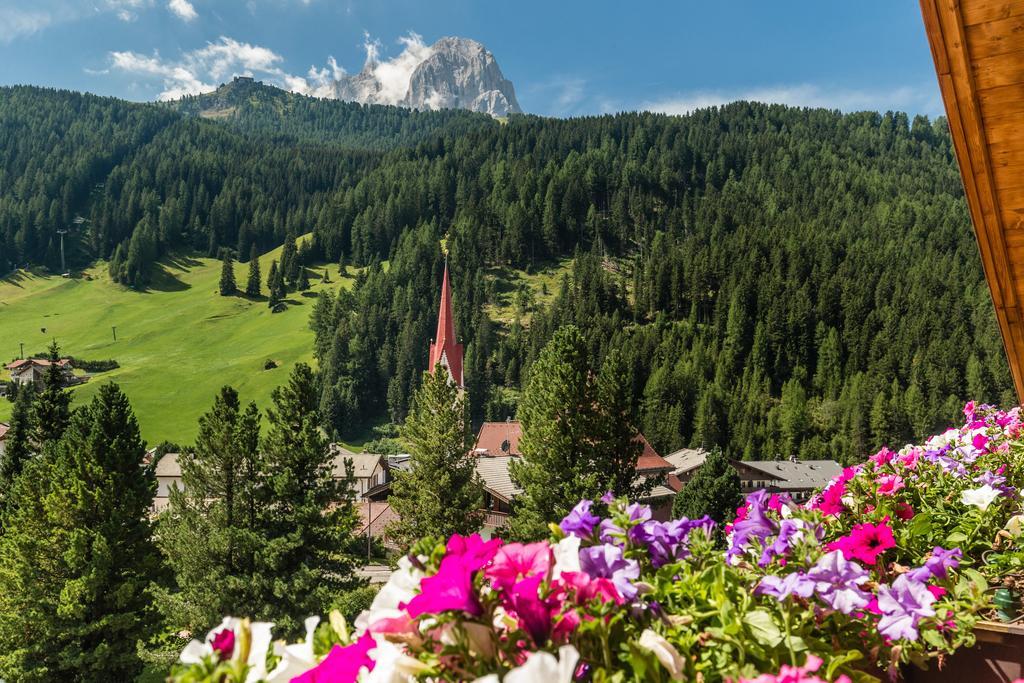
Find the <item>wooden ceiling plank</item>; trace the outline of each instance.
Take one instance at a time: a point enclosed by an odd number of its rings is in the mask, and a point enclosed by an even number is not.
[[[965,27],[965,36],[969,54],[972,59],[986,58],[1024,50],[1024,14]]]
[[[1024,81],[1024,50],[1014,50],[1013,38],[1002,37],[998,30],[980,28],[967,34],[961,10],[984,9],[991,14],[990,20],[1000,21],[1015,16],[1015,9],[982,0],[920,0],[921,8],[965,190],[981,258],[1018,396],[1024,396],[1024,330],[1021,326],[1021,313],[1018,303],[1024,299],[1024,267],[1019,280],[1012,264],[1018,257],[1024,264],[1024,249],[1017,234],[1012,235],[1012,244],[1008,244],[1003,221],[1017,225],[1015,212],[1002,213],[996,184],[1001,173],[1004,177],[1013,175],[1011,170],[1024,165],[1024,155],[1010,148],[1008,136],[1000,132],[994,150],[990,149],[979,93],[984,89],[1004,89],[994,93],[986,102],[993,117],[1006,116],[1018,95],[1012,87]],[[970,39],[978,40],[977,53],[987,55],[972,60]],[[1015,22],[1003,23],[1003,31],[1011,30]]]
[[[965,26],[971,26],[982,23],[1000,20],[1024,14],[1024,7],[1021,3],[1010,0],[974,0],[963,4],[961,8],[963,21]]]

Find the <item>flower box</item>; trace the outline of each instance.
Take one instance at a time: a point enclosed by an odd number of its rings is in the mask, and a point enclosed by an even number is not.
[[[906,683],[944,683],[948,682],[965,683],[1008,683],[1024,676],[1024,625],[989,622],[980,622],[975,628],[977,643],[974,647],[961,649],[946,659],[941,670],[934,666],[926,671],[909,666],[904,673]]]

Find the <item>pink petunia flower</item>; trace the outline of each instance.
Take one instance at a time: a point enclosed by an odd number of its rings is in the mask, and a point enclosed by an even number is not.
[[[530,544],[513,543],[505,545],[498,550],[492,562],[484,571],[484,575],[489,579],[496,590],[504,590],[510,588],[520,579],[537,575],[546,576],[552,564],[552,552],[549,544],[544,541]]]
[[[898,475],[881,475],[876,480],[878,495],[891,496],[905,487],[903,478]]]
[[[828,550],[840,550],[847,560],[858,560],[867,564],[874,565],[879,555],[896,545],[894,539],[892,531],[887,522],[884,520],[878,524],[866,523],[855,525],[847,536],[842,537],[828,546]]]
[[[369,655],[369,651],[377,647],[373,636],[366,632],[361,638],[346,647],[335,645],[321,663],[314,668],[292,679],[291,683],[355,683],[359,677],[361,669],[365,667],[368,671],[372,671],[376,663]]]

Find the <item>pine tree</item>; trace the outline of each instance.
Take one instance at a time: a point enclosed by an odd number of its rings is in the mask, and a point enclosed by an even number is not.
[[[297,289],[301,291],[305,291],[309,289],[310,285],[307,270],[305,267],[300,266],[297,284]]]
[[[607,427],[601,412],[597,379],[590,369],[590,362],[583,337],[575,326],[566,326],[557,331],[533,366],[519,411],[523,431],[519,446],[524,458],[510,465],[512,479],[524,492],[517,500],[510,528],[511,535],[523,539],[536,539],[545,534],[547,522],[562,518],[580,499],[598,497],[604,493],[612,463],[608,462],[609,445],[602,442],[613,430]]]
[[[24,385],[18,389],[6,438],[5,452],[0,459],[0,513],[5,512],[16,500],[12,493],[14,485],[26,463],[31,457],[34,449],[31,438],[33,427],[35,389],[30,385]]]
[[[479,530],[483,521],[483,487],[475,468],[475,458],[471,455],[465,414],[466,406],[465,397],[449,379],[448,373],[439,364],[432,373],[424,372],[422,384],[414,396],[410,412],[402,429],[402,435],[411,450],[410,471],[396,471],[390,502],[400,519],[387,532],[403,547],[427,535],[447,537],[454,533],[469,534]]]
[[[280,303],[283,298],[284,294],[280,286],[281,278],[280,271],[276,260],[273,260],[268,273],[267,283],[269,294],[268,306],[273,309]]]
[[[612,351],[602,364],[597,381],[598,405],[600,409],[599,432],[595,433],[594,443],[597,462],[602,463],[598,473],[598,487],[617,496],[625,496],[635,501],[649,493],[655,484],[662,483],[654,480],[642,481],[636,477],[637,461],[643,450],[643,446],[631,421],[630,412],[632,388],[627,369],[620,352]]]
[[[64,370],[58,363],[60,359],[60,348],[54,340],[49,347],[49,363],[44,378],[44,388],[35,402],[34,433],[34,440],[38,449],[42,450],[47,444],[55,442],[62,436],[70,420],[71,412],[70,408],[71,396],[64,386],[66,379]]]
[[[195,448],[178,454],[182,475],[181,488],[171,489],[169,509],[160,516],[159,528],[160,545],[176,578],[177,592],[160,591],[160,610],[174,627],[202,633],[215,625],[226,614],[244,614],[258,618],[268,614],[271,608],[256,601],[252,585],[256,556],[261,547],[256,518],[256,490],[264,477],[259,468],[258,444],[260,416],[255,404],[251,403],[243,410],[236,391],[228,386],[222,388],[211,410],[200,418]]]
[[[249,269],[246,290],[246,294],[251,297],[259,297],[261,292],[261,275],[257,248],[254,243],[250,252],[249,265]]]
[[[317,395],[313,373],[309,365],[298,363],[287,384],[274,390],[272,397],[274,406],[268,413],[269,431],[262,443],[262,465],[270,475],[259,491],[258,525],[267,542],[259,557],[253,584],[263,605],[276,605],[273,617],[282,636],[298,636],[306,616],[323,612],[341,591],[360,585],[354,573],[355,561],[349,553],[358,519],[354,503],[354,485],[352,477],[336,481],[332,475],[333,458],[318,427]]]
[[[295,235],[289,232],[286,237],[282,251],[280,270],[283,278],[286,278],[288,283],[292,285],[296,284],[298,277],[301,265],[298,258]]]
[[[676,496],[673,506],[673,516],[693,519],[708,515],[718,523],[722,523],[732,517],[743,499],[738,474],[722,452],[716,449],[708,454],[704,463],[698,468],[693,477]]]
[[[152,543],[149,516],[156,485],[152,469],[140,465],[146,450],[128,400],[114,383],[102,386],[91,404],[75,412],[63,438],[41,458],[32,459],[13,491],[19,500],[7,520],[4,537],[0,537],[0,675],[11,681],[133,681],[143,668],[136,652],[136,641],[149,637],[153,625],[148,587],[161,569],[159,556]]]
[[[237,287],[234,272],[234,264],[233,259],[229,250],[225,249],[222,252],[222,267],[219,285],[220,296],[229,296],[234,295],[237,291]]]

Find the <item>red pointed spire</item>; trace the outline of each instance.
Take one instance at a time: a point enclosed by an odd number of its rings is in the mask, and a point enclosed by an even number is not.
[[[440,363],[447,368],[451,377],[458,387],[463,387],[463,346],[457,342],[455,333],[448,268],[446,261],[444,271],[437,330],[435,340],[430,344],[429,365],[429,371],[433,372],[436,365]]]

